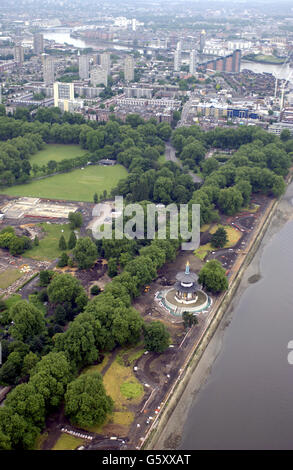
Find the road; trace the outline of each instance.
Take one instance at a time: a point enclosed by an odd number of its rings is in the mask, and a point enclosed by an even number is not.
[[[165,156],[167,161],[171,161],[175,163],[181,168],[183,167],[182,163],[176,156],[176,152],[172,145],[171,145],[170,142],[166,143],[166,149]],[[188,172],[192,179],[194,183],[198,184],[202,184],[203,183],[203,179],[197,175],[195,174],[190,170]]]

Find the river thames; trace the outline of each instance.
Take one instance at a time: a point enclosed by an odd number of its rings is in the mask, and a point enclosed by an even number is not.
[[[220,344],[217,357],[198,393],[194,394],[193,402],[187,413],[182,435],[180,449],[293,449],[292,427],[293,419],[292,393],[293,389],[293,366],[288,361],[288,342],[293,339],[293,219],[293,183],[290,184],[258,251],[243,279],[238,292],[222,329]],[[251,283],[255,274],[260,278],[256,283]]]

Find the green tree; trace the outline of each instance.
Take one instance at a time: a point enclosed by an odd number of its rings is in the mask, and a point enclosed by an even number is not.
[[[213,293],[217,293],[228,289],[228,281],[226,276],[225,271],[221,264],[218,260],[211,260],[203,266],[199,274],[199,282],[204,288]]]
[[[59,266],[57,267],[64,267],[68,265],[68,262],[69,258],[66,252],[63,252],[59,260],[57,265]]]
[[[70,228],[73,230],[82,226],[83,221],[82,214],[79,212],[74,212],[76,213],[71,212],[68,214],[68,218],[70,222]]]
[[[108,262],[108,275],[111,277],[113,277],[117,275],[118,270],[117,259],[115,258],[110,258]]]
[[[196,315],[191,312],[185,311],[182,315],[184,326],[186,328],[190,328],[194,325],[198,323],[198,320]]]
[[[57,407],[64,396],[67,384],[72,380],[72,375],[70,365],[66,357],[64,352],[51,352],[44,356],[36,365],[31,376],[29,383],[35,388],[36,392],[41,394],[44,398],[46,407],[50,409],[52,407]]]
[[[79,315],[69,326],[66,332],[57,334],[55,337],[55,351],[63,351],[73,367],[80,367],[83,365],[91,364],[98,359],[98,351],[96,346],[100,333],[101,327],[99,321],[87,313]]]
[[[68,249],[73,249],[76,245],[76,243],[77,239],[75,234],[74,231],[71,231],[68,243]]]
[[[5,405],[19,415],[26,419],[28,422],[41,428],[44,424],[45,420],[45,402],[43,397],[41,393],[37,392],[34,387],[31,383],[19,384],[13,391],[11,391],[7,397]]]
[[[161,353],[167,349],[170,343],[170,335],[166,327],[162,322],[158,321],[153,321],[144,325],[144,335],[145,345],[148,350],[156,352]]]
[[[229,215],[233,215],[238,212],[241,208],[243,204],[243,198],[241,192],[235,187],[231,187],[227,188],[221,189],[219,194],[218,201],[218,205],[221,211],[226,214]]]
[[[65,413],[73,423],[82,426],[102,425],[106,420],[108,415],[113,411],[114,403],[111,397],[107,395],[103,384],[102,377],[98,372],[91,374],[84,374],[80,376],[68,385],[66,394],[65,395]]]
[[[94,203],[97,204],[98,202],[98,195],[95,191],[93,198]]]
[[[16,339],[26,342],[32,341],[34,337],[41,335],[46,333],[46,329],[44,315],[41,311],[32,304],[24,300],[21,300],[13,305],[10,310],[10,314],[13,321],[13,324],[10,329],[11,336]]]
[[[38,356],[34,353],[31,351],[24,357],[23,361],[22,370],[22,375],[25,376],[31,373],[39,360]]]
[[[61,235],[61,236],[59,240],[59,248],[60,250],[65,251],[67,249],[67,245],[65,240],[64,235]]]
[[[92,286],[90,291],[91,295],[98,295],[101,291],[101,290],[98,285],[93,285],[95,286]]]
[[[40,271],[40,286],[44,287],[48,286],[54,274],[54,271],[50,270],[44,270]]]
[[[217,248],[221,248],[225,246],[228,241],[227,231],[226,231],[224,227],[219,227],[216,231],[212,236],[211,239],[211,243],[212,247]]]
[[[78,280],[70,274],[56,274],[50,283],[47,290],[50,303],[57,305],[58,304],[63,304],[68,301],[72,306],[76,305],[78,298],[86,294],[82,286]]]
[[[291,138],[291,134],[289,129],[283,129],[280,135],[280,139],[284,142],[289,140]]]
[[[74,258],[78,264],[79,269],[89,269],[94,263],[98,255],[97,248],[94,242],[88,237],[84,237],[77,240],[75,248],[73,252]]]
[[[35,443],[36,438],[40,431],[40,428],[32,424],[22,416],[9,407],[5,406],[0,409],[0,450],[17,450],[32,449]]]
[[[15,351],[10,353],[7,359],[1,367],[0,370],[0,383],[6,385],[14,385],[19,382],[21,376],[21,372],[23,361],[22,355],[18,352]]]
[[[35,236],[34,241],[34,246],[39,246],[39,240],[37,236]]]

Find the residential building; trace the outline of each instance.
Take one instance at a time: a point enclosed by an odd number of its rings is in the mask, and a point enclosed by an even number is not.
[[[38,55],[44,52],[44,41],[43,34],[39,33],[35,33],[37,34],[34,34],[33,43],[33,49],[35,54]]]
[[[180,49],[176,49],[176,51],[174,53],[174,71],[176,72],[180,71],[181,63],[181,51]]]
[[[60,108],[64,111],[68,111],[72,110],[73,104],[75,100],[74,99],[74,84],[72,83],[67,83],[55,82],[54,85],[54,106]]]
[[[80,55],[79,58],[79,76],[81,80],[88,80],[89,78],[89,59],[88,55]]]
[[[107,70],[106,70],[100,66],[96,66],[91,70],[90,75],[90,79],[92,86],[96,86],[102,84],[104,84],[106,87],[108,83],[108,77]]]
[[[14,48],[14,58],[15,62],[19,65],[22,65],[24,61],[24,48],[20,45],[16,45]]]
[[[53,57],[47,54],[43,54],[42,56],[43,66],[43,78],[45,85],[47,85],[52,84],[55,80],[55,61]]]
[[[126,82],[134,80],[134,59],[132,56],[128,56],[125,58],[124,65],[124,76]]]
[[[194,74],[196,70],[196,52],[194,49],[190,51],[190,59],[189,70],[190,74]]]
[[[100,55],[100,66],[107,71],[107,75],[110,75],[111,71],[111,64],[110,53],[106,52],[104,52],[104,53]]]

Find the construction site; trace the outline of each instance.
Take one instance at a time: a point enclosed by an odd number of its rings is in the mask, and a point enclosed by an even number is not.
[[[6,201],[0,205],[1,214],[1,218],[15,219],[26,218],[58,219],[67,219],[70,212],[74,212],[78,209],[77,205],[70,203],[63,204],[58,202],[44,200],[39,198],[26,197],[22,197]]]

